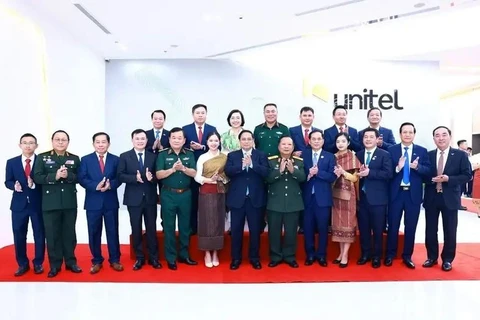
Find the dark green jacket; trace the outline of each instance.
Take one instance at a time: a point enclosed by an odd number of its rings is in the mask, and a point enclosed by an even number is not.
[[[64,156],[58,155],[53,150],[39,154],[34,167],[34,182],[42,186],[42,211],[69,209],[77,209],[77,192],[76,188],[77,180],[77,172],[80,165],[80,158],[76,155],[66,152]],[[67,166],[68,173],[67,178],[55,179],[57,170],[63,165]]]
[[[292,157],[294,168],[293,175],[286,168],[284,172],[280,172],[280,156],[271,156],[269,159],[270,173],[266,180],[268,184],[268,189],[267,210],[282,212],[292,212],[304,210],[304,205],[302,195],[301,183],[306,180],[306,175],[304,171],[304,167],[303,160],[298,157]]]

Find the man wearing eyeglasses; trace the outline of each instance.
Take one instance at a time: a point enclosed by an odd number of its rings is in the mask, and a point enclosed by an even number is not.
[[[34,182],[42,187],[42,207],[48,256],[50,267],[48,278],[54,278],[60,271],[63,263],[65,261],[66,269],[74,273],[79,273],[83,271],[77,264],[77,260],[74,253],[77,241],[75,227],[77,215],[77,192],[76,187],[77,181],[77,174],[80,163],[79,157],[66,151],[69,144],[69,135],[64,130],[58,130],[52,134],[52,150],[39,154],[34,166]]]

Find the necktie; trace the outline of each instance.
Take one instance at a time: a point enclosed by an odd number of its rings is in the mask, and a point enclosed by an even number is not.
[[[405,160],[405,164],[403,168],[403,176],[402,180],[404,184],[409,184],[410,182],[410,168],[409,166],[410,162],[408,154],[408,147],[404,147],[405,152],[404,155]]]
[[[309,143],[309,131],[310,130],[306,129],[304,131],[304,140],[306,145],[310,144]]]
[[[441,175],[443,174],[444,166],[444,151],[441,151],[437,166],[437,175]],[[436,190],[438,191],[442,191],[442,184],[441,182],[437,182],[436,186]]]
[[[30,162],[31,164],[31,159],[26,159],[25,162],[26,162],[25,169],[25,175],[28,181],[29,176],[30,178],[31,171],[31,167]]]
[[[316,166],[317,166],[318,162],[318,153],[314,153],[313,158],[313,165]],[[314,190],[314,186],[312,186],[312,193],[313,195],[315,191]]]
[[[249,192],[248,183],[247,181],[246,196],[250,195],[249,194]],[[244,158],[247,157],[247,153],[245,151],[244,156]],[[248,166],[245,167],[246,172],[248,172]]]
[[[140,173],[141,171],[142,173],[144,168],[143,161],[142,157],[143,153],[138,153],[139,158],[138,162],[139,162]]]
[[[160,137],[160,131],[158,130],[157,129],[155,139],[159,139]]]
[[[202,127],[200,126],[198,126],[198,139],[200,144],[201,144],[203,137]]]
[[[101,172],[103,175],[105,168],[104,159],[104,155],[99,155],[99,163]]]
[[[373,152],[367,151],[367,157],[365,163],[366,166],[368,166],[371,160],[371,153]]]
[[[344,130],[345,130],[343,126],[342,126],[338,129],[340,129],[340,132],[344,132]]]

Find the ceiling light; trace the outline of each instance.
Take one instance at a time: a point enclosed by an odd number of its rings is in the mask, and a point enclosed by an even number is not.
[[[414,5],[414,8],[421,8],[425,6],[425,3],[421,2],[417,3]]]

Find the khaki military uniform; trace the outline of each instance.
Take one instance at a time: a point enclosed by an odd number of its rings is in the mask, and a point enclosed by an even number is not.
[[[301,187],[301,183],[306,180],[306,176],[302,159],[298,157],[292,157],[295,172],[291,173],[286,168],[284,172],[280,172],[280,165],[281,157],[272,155],[269,159],[270,173],[267,178],[268,188],[267,212],[270,253],[270,260],[273,262],[279,262],[283,260],[287,262],[295,261],[295,256],[297,244],[297,231],[299,212],[304,210],[304,206]],[[284,230],[284,237],[282,246],[282,227]]]
[[[179,254],[180,258],[185,259],[190,257],[189,253],[190,225],[190,221],[192,201],[192,194],[190,189],[190,185],[193,178],[190,177],[181,171],[177,171],[166,178],[161,180],[162,184],[161,201],[161,212],[163,221],[165,254],[167,262],[174,263],[177,259],[177,250],[175,232],[175,225],[177,215],[178,217],[178,222],[180,249]],[[186,168],[196,169],[196,163],[194,153],[188,149],[182,149],[178,156],[171,148],[167,148],[160,151],[157,158],[156,171],[171,169],[179,158]]]
[[[77,156],[68,152],[63,155],[59,155],[53,150],[39,154],[34,166],[34,182],[42,186],[42,208],[47,245],[47,249],[50,267],[59,269],[64,261],[66,266],[77,265],[77,260],[74,253],[77,242],[75,226],[77,215],[77,192],[76,188],[77,180],[77,171],[80,165],[80,158]],[[67,178],[55,179],[57,171],[62,165],[66,165],[68,172]]]

